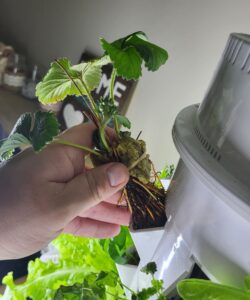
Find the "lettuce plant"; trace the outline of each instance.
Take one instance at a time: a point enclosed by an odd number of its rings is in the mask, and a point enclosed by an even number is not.
[[[100,240],[100,243],[103,248],[110,256],[115,262],[115,263],[123,265],[126,264],[138,265],[140,260],[138,254],[136,250],[131,236],[128,227],[124,226],[121,226],[121,229],[119,235],[109,239],[104,239]]]
[[[7,285],[4,295],[0,296],[0,300],[24,300],[28,299],[37,300],[125,300],[124,288],[131,290],[131,299],[136,300],[149,300],[151,296],[156,295],[158,300],[163,299],[163,282],[155,279],[153,276],[156,270],[155,264],[151,263],[144,267],[143,272],[152,274],[152,286],[137,292],[132,290],[121,282],[113,260],[101,245],[99,240],[79,237],[68,234],[62,234],[53,242],[54,246],[58,249],[60,254],[57,262],[53,262],[49,260],[45,262],[38,258],[34,261],[29,261],[27,280],[21,284],[15,284],[13,280],[13,274],[9,273],[3,280],[3,284]]]
[[[57,264],[51,261],[45,262],[38,258],[34,261],[30,261],[28,267],[28,275],[26,281],[22,284],[17,285],[14,283],[12,273],[10,273],[3,279],[3,283],[7,286],[5,293],[0,299],[3,300],[25,300],[29,298],[33,300],[53,300],[61,286],[68,287],[72,287],[76,285],[85,282],[90,285],[96,281],[101,272],[108,274],[116,274],[116,269],[114,261],[110,257],[102,248],[98,240],[78,237],[67,234],[61,234],[54,242],[55,247],[59,250],[60,254]],[[116,275],[116,281],[111,284],[108,280],[102,283],[100,291],[103,295],[97,298],[107,300],[112,299],[117,299],[124,294],[123,290]],[[76,299],[86,299],[84,298],[73,298]]]

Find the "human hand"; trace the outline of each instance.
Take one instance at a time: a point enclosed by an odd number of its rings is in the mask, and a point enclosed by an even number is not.
[[[0,193],[1,197],[0,216],[0,259],[11,259],[26,256],[41,249],[59,234],[64,231],[79,235],[103,238],[113,236],[118,233],[121,224],[127,225],[129,223],[130,215],[126,208],[117,207],[116,203],[120,197],[120,191],[127,182],[129,177],[128,170],[124,165],[117,163],[111,163],[86,171],[84,157],[87,153],[81,150],[67,146],[56,144],[51,144],[36,155],[31,149],[27,149],[10,160],[2,164],[0,170]],[[92,147],[92,135],[95,128],[92,124],[82,124],[67,131],[62,135],[62,139],[88,147]]]

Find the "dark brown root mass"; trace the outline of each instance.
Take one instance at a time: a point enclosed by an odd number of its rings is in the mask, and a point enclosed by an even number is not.
[[[150,228],[160,227],[164,226],[167,220],[165,210],[165,205],[166,195],[165,191],[154,187],[152,183],[145,185],[140,182],[135,178],[131,177],[126,187],[127,195],[127,199],[128,205],[132,212],[131,228],[134,230]]]
[[[128,207],[132,214],[131,227],[133,230],[160,227],[164,226],[167,220],[165,211],[166,191],[162,188],[156,187],[155,183],[156,177],[153,166],[148,154],[146,154],[146,143],[142,140],[136,140],[132,138],[128,132],[123,132],[121,137],[114,142],[112,146],[112,151],[108,153],[100,149],[101,157],[91,155],[92,160],[94,165],[100,165],[109,162],[120,162],[124,164],[128,167],[130,174],[130,178],[123,192],[123,196],[125,199]],[[154,174],[152,175],[152,170]]]

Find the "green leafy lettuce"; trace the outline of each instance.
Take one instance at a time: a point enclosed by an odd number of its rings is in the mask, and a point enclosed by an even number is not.
[[[133,264],[138,265],[139,261],[138,255],[135,249],[133,241],[129,231],[128,227],[124,226],[121,226],[121,230],[119,234],[113,238],[107,239],[102,239],[101,238],[100,243],[103,248],[117,264]]]
[[[116,268],[114,262],[101,246],[98,240],[77,237],[67,234],[61,234],[54,242],[55,247],[59,250],[60,256],[57,263],[53,263],[52,261],[44,262],[39,259],[30,262],[28,268],[28,276],[26,280],[23,284],[16,285],[13,281],[13,276],[11,272],[3,279],[3,283],[7,285],[6,291],[0,300],[26,300],[28,297],[34,300],[50,300],[54,299],[57,292],[61,286],[66,287],[76,287],[76,284],[80,285],[84,284],[92,286],[101,272],[109,274],[116,274]],[[124,293],[118,281],[112,283],[109,277],[106,281],[102,278],[103,282],[101,290],[105,292],[105,297],[99,299],[116,299],[115,297],[123,296]],[[81,298],[71,298],[74,299],[83,299]]]

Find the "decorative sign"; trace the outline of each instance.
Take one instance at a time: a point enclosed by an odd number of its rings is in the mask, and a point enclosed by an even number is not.
[[[68,103],[64,106],[63,113],[63,120],[64,118],[66,128],[70,128],[76,125],[80,124],[84,122],[84,116],[81,112],[81,111],[75,109],[75,108],[72,103]]]
[[[61,109],[58,114],[58,119],[61,125],[61,129],[64,130],[68,128],[70,128],[74,126],[88,121],[83,113],[84,107],[80,101],[78,101],[78,97],[74,96],[68,96],[62,103],[62,105]]]
[[[132,97],[132,94],[135,88],[136,82],[132,80],[128,81],[127,81],[121,77],[117,77],[115,82],[114,89],[114,94],[117,105],[119,110],[121,114],[125,114],[127,111],[130,101]],[[111,64],[109,65],[103,66],[102,71],[103,69],[103,73],[101,81],[98,87],[92,94],[94,98],[94,99],[98,99],[101,96],[105,97],[108,96],[109,92],[109,87],[112,70],[112,66]]]
[[[71,96],[66,98],[63,102],[63,104],[58,116],[62,126],[62,130],[84,122],[88,122],[86,118],[82,112],[84,109],[84,105],[81,100],[79,102],[79,97]],[[125,115],[126,113],[132,97],[132,95],[136,86],[137,82],[132,80],[128,81],[125,80],[121,77],[117,77],[115,82],[114,89],[114,94],[118,109],[121,114]],[[103,66],[102,71],[103,74],[99,85],[92,93],[93,99],[98,99],[102,96],[104,97],[108,96],[109,92],[109,87],[112,70],[113,66],[111,64]],[[86,52],[82,54],[80,61],[87,61],[94,58],[94,56]]]

